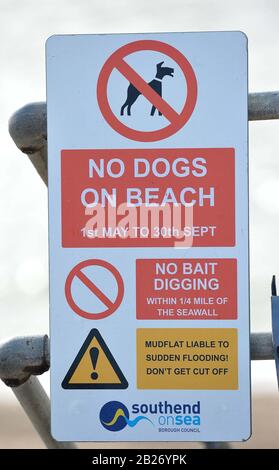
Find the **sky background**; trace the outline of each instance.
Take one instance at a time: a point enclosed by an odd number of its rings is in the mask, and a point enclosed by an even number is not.
[[[279,88],[279,67],[278,62],[279,36],[278,20],[279,16],[279,2],[275,0],[235,0],[231,3],[220,0],[101,0],[0,0],[0,61],[1,65],[0,122],[1,159],[0,202],[1,237],[0,250],[0,314],[1,318],[0,339],[16,335],[48,333],[48,257],[47,234],[47,190],[26,156],[17,149],[8,134],[8,119],[14,111],[29,102],[45,100],[45,62],[44,49],[46,39],[53,34],[181,31],[242,30],[249,37],[249,92],[275,90]],[[250,210],[251,302],[251,315],[252,331],[270,331],[270,285],[272,274],[279,274],[279,249],[277,245],[279,238],[279,160],[278,155],[279,133],[279,121],[250,122]],[[259,381],[275,386],[273,363],[257,365]],[[1,386],[0,393],[6,396]]]

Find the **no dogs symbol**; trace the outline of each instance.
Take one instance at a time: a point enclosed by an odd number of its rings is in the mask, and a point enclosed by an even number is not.
[[[154,40],[143,40],[134,42],[121,47],[112,54],[105,63],[100,73],[97,85],[97,96],[100,109],[104,117],[110,126],[117,132],[125,137],[136,141],[149,142],[161,140],[169,137],[179,131],[190,118],[194,110],[197,98],[197,80],[192,66],[182,53],[172,46],[162,42]],[[157,112],[159,116],[164,116],[170,124],[155,130],[148,131],[138,130],[128,126],[122,122],[121,117],[128,116],[133,117],[133,106],[140,95],[144,96],[151,104],[150,115],[154,117]],[[163,86],[164,77],[171,77],[175,80],[175,68],[167,65],[168,58],[175,62],[182,72],[184,79],[183,91],[187,90],[186,97],[183,103],[181,103],[182,109],[179,113],[164,99]],[[125,58],[132,53],[148,51],[158,52],[164,55],[165,59],[154,64],[154,78],[148,82],[128,64]],[[121,105],[117,113],[113,112],[108,95],[108,83],[113,70],[117,70],[127,81],[127,86],[123,96]],[[117,90],[118,95],[121,90]]]

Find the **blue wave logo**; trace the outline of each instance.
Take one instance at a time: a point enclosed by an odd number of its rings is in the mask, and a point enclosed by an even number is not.
[[[132,428],[136,426],[140,421],[147,421],[153,425],[153,422],[148,418],[144,416],[138,416],[132,420],[129,419],[129,412],[127,408],[123,403],[116,401],[112,401],[105,404],[101,409],[99,418],[101,423],[105,429],[115,432],[124,429],[127,425]]]

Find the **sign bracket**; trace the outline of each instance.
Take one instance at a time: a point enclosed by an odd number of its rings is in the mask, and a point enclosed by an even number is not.
[[[277,294],[276,278],[274,274],[272,278],[271,289],[272,296],[271,299],[272,321],[272,334],[274,351],[274,355],[277,377],[278,389],[279,387],[279,297]]]

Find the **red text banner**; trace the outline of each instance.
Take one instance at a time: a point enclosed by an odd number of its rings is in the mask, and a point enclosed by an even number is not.
[[[237,319],[237,259],[208,259],[137,259],[136,264],[136,297],[137,319],[165,320],[200,320]]]
[[[63,150],[61,154],[62,188],[62,247],[146,247],[235,246],[235,184],[234,149],[228,148],[217,149],[175,149]]]

